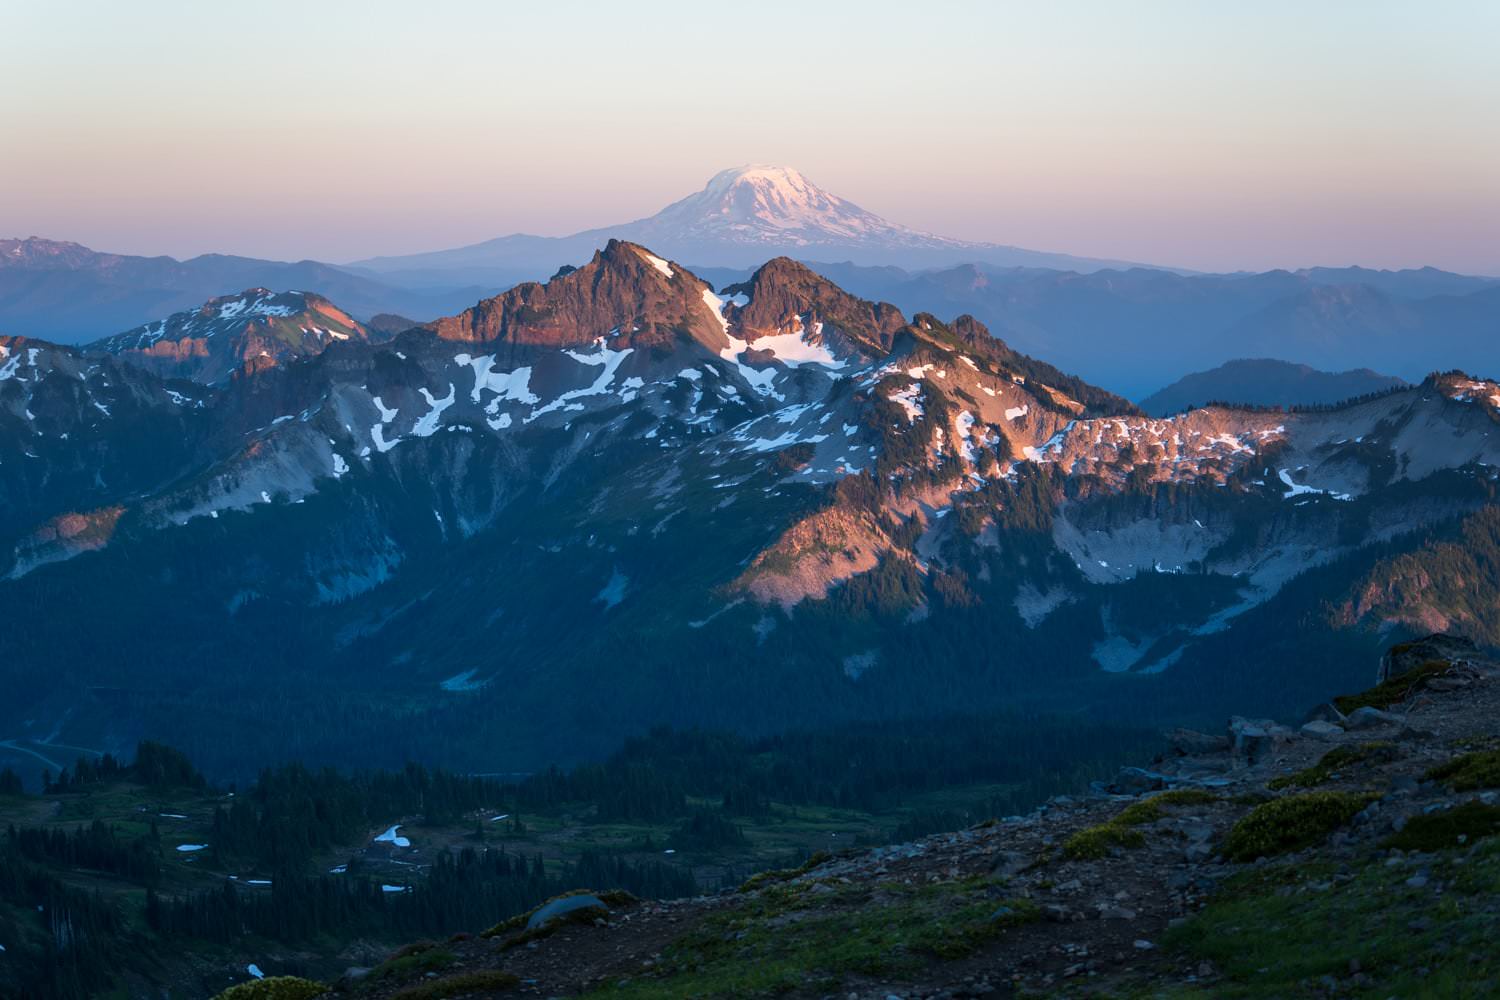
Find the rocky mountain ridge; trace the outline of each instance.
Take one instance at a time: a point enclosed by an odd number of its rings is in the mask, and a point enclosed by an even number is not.
[[[78,745],[114,745],[157,725],[213,768],[234,765],[196,710],[164,712],[137,692],[170,687],[257,713],[265,678],[297,673],[276,699],[316,713],[334,692],[382,682],[379,708],[342,727],[298,726],[278,752],[307,759],[344,759],[346,739],[379,727],[392,757],[439,745],[465,767],[506,759],[516,768],[604,751],[624,735],[608,719],[716,725],[760,734],[785,725],[1018,704],[1049,708],[1099,695],[1100,712],[1144,710],[1162,721],[1191,721],[1234,701],[1266,710],[1352,675],[1390,624],[1356,592],[1380,561],[1439,544],[1494,500],[1499,387],[1455,373],[1337,410],[1283,413],[1212,406],[1164,420],[1008,347],[967,316],[950,323],[856,298],[794,261],[776,260],[722,291],[643,246],[612,241],[583,266],[381,343],[333,339],[321,352],[210,386],[164,382],[115,358],[18,345],[0,382],[0,490],[19,515],[8,528],[3,596],[38,625],[26,636],[0,633],[0,662],[14,663],[16,726],[60,719]],[[34,403],[55,396],[82,399],[73,417],[107,436],[106,415],[86,400],[127,385],[167,429],[130,438],[159,459],[148,474],[94,473]],[[66,634],[47,607],[62,588],[105,615],[92,631]],[[77,668],[60,678],[34,668],[38,649],[67,647]],[[1320,674],[1299,674],[1282,649],[1322,642]],[[155,617],[170,648],[146,657],[133,621]],[[600,725],[557,724],[563,691]],[[185,579],[177,552],[213,553]],[[208,649],[220,667],[206,676],[194,666]],[[260,637],[281,636],[271,662]],[[817,694],[767,700],[789,687]],[[1055,662],[1052,672],[1004,665]]]

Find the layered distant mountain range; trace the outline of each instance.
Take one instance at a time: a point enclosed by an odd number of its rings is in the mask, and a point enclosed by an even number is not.
[[[633,241],[686,265],[720,286],[746,279],[752,267],[779,254],[799,260],[856,295],[916,312],[972,314],[1011,345],[1131,398],[1141,398],[1177,379],[1242,357],[1265,357],[1337,371],[1367,367],[1412,381],[1445,369],[1495,370],[1500,351],[1500,281],[1433,270],[1378,271],[1355,267],[1211,275],[949,239],[896,225],[818,187],[793,168],[756,166],[721,172],[700,191],[645,219],[562,237],[512,235],[457,249],[336,265],[309,261],[287,263],[214,255],[182,261],[98,253],[73,244],[34,239],[0,241],[0,331],[67,343],[97,340],[250,287],[304,291],[324,296],[373,329],[411,325],[375,319],[391,313],[420,322],[455,313],[522,281],[539,280],[580,262],[613,237]]]
[[[1291,410],[1208,405],[1165,420],[1019,349],[968,314],[949,319],[868,300],[784,256],[721,284],[643,245],[613,239],[584,263],[423,324],[361,323],[352,309],[315,295],[251,288],[80,349],[29,338],[0,337],[0,603],[10,624],[0,631],[0,737],[115,750],[146,734],[184,746],[218,774],[279,757],[392,765],[414,756],[476,770],[517,770],[589,756],[656,722],[772,733],[786,727],[992,709],[1080,712],[1143,724],[1216,720],[1224,710],[1286,712],[1358,683],[1391,635],[1452,626],[1494,643],[1500,532],[1493,505],[1500,459],[1500,387],[1481,372],[1440,374],[1343,405]],[[1276,278],[1318,290],[1316,275]]]
[[[1142,268],[1081,273],[992,268],[975,264],[922,273],[817,264],[817,271],[860,295],[880,297],[906,309],[972,313],[1010,344],[1137,400],[1185,375],[1245,357],[1274,358],[1334,372],[1365,367],[1417,382],[1432,371],[1453,368],[1493,370],[1500,364],[1500,282],[1427,269],[1391,272],[1352,267],[1226,275],[1182,275]],[[709,272],[718,280],[732,280],[733,272]]]
[[[32,237],[28,239],[0,239],[0,333],[42,337],[61,343],[87,342],[159,320],[176,311],[196,309],[207,300],[251,288],[309,291],[332,299],[358,317],[367,318],[383,312],[427,317],[461,309],[505,284],[469,288],[453,285],[433,290],[406,290],[366,278],[336,266],[308,260],[294,263],[212,254],[181,261],[168,257],[142,257],[98,252],[76,244]]]
[[[1212,370],[1190,374],[1140,401],[1141,409],[1154,416],[1167,416],[1215,402],[1244,405],[1288,407],[1338,404],[1355,398],[1406,386],[1406,380],[1364,369],[1341,372],[1323,372],[1310,367],[1269,359],[1240,359],[1225,363]]]

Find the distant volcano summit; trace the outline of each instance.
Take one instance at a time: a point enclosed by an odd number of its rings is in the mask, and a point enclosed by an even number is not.
[[[613,237],[652,246],[676,259],[702,266],[748,267],[778,254],[805,260],[847,261],[859,264],[891,264],[911,268],[945,266],[967,262],[1091,271],[1123,262],[1095,260],[1000,245],[951,239],[898,225],[820,187],[792,166],[751,165],[720,171],[701,190],[671,204],[650,217],[558,238],[513,235],[447,251],[360,261],[354,266],[385,274],[463,274],[466,280],[482,280],[488,272],[530,268],[541,272],[586,256]]]
[[[703,190],[674,203],[653,216],[627,225],[639,236],[652,239],[715,241],[763,248],[769,246],[832,246],[941,249],[946,248],[978,249],[986,246],[943,238],[897,225],[821,188],[796,169],[788,166],[752,165],[723,171],[712,177]]]

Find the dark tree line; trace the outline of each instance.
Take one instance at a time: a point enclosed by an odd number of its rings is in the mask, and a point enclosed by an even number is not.
[[[529,859],[506,851],[465,849],[457,854],[441,854],[422,878],[397,888],[361,878],[353,865],[343,874],[308,877],[287,873],[274,876],[269,890],[246,891],[229,881],[217,889],[173,899],[150,892],[146,909],[148,924],[162,937],[229,943],[249,934],[294,945],[325,935],[343,939],[359,936],[400,939],[476,930],[526,910],[559,893],[576,888],[621,889],[647,897],[673,897],[695,894],[698,886],[688,871],[654,861],[640,862],[589,854],[551,874],[538,856]]]
[[[27,940],[39,943],[22,945],[7,933],[10,943],[0,965],[0,997],[52,997],[75,1000],[96,996],[114,982],[120,966],[129,961],[137,942],[115,903],[100,894],[71,887],[46,867],[24,856],[12,836],[0,848],[0,916],[10,911],[30,911],[44,932]]]
[[[33,828],[10,826],[6,835],[7,847],[13,848],[24,858],[71,869],[83,869],[117,875],[145,885],[154,885],[160,874],[160,843],[154,829],[150,835],[126,841],[119,837],[116,828],[96,819],[88,826],[81,826],[71,831],[55,828]]]
[[[44,791],[51,793],[86,790],[91,787],[106,785],[119,780],[130,780],[152,789],[175,788],[205,789],[208,783],[181,751],[153,741],[141,741],[137,746],[135,760],[129,765],[122,765],[113,755],[106,753],[96,759],[81,755],[71,769],[65,767],[54,780],[48,772],[44,772]],[[6,791],[5,776],[0,772],[0,792]],[[12,794],[21,794],[24,790],[16,780]]]
[[[1043,717],[974,716],[852,724],[829,730],[792,733],[754,741],[726,733],[661,728],[631,740],[605,762],[564,772],[556,769],[531,777],[516,787],[514,801],[519,808],[537,810],[566,803],[599,802],[597,816],[605,820],[649,822],[697,816],[687,805],[688,798],[717,799],[726,816],[753,817],[766,815],[772,801],[792,806],[829,806],[877,812],[897,807],[912,796],[965,784],[1008,783],[1017,789],[1002,805],[1018,812],[1065,788],[1079,788],[1118,761],[1137,758],[1153,741],[1134,729],[1105,725],[1080,726]]]

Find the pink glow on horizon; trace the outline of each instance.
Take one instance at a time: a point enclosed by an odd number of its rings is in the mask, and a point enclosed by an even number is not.
[[[0,43],[13,90],[1,105],[0,236],[45,235],[116,251],[188,256],[203,252],[336,260],[452,247],[518,231],[557,235],[650,215],[726,166],[758,160],[794,164],[820,185],[898,223],[953,237],[1214,270],[1354,264],[1500,273],[1500,74],[1485,42],[1500,36],[1500,4],[1454,2],[1427,7],[1267,4],[1235,13],[1170,2],[1126,13],[1124,6],[867,5],[857,20],[805,5],[757,4],[753,19],[722,18],[696,5],[634,13],[609,5],[574,4],[566,16],[538,8],[443,5],[417,22],[400,5],[269,6],[252,20],[190,5],[26,7]],[[795,46],[775,25],[795,25]]]

